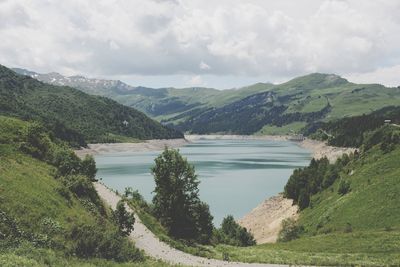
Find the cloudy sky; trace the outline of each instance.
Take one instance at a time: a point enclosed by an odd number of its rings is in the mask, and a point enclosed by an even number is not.
[[[0,0],[0,64],[12,67],[21,67],[43,73],[54,71],[67,75],[82,74],[87,76],[120,79],[130,84],[156,87],[173,86],[177,87],[192,86],[204,86],[222,88],[238,87],[257,82],[282,82],[296,76],[313,72],[336,73],[356,82],[376,82],[391,86],[400,86],[400,0],[303,0],[299,1],[287,0],[133,0]]]

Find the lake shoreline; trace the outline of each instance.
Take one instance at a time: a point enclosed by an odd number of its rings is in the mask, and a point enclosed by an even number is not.
[[[277,141],[289,141],[309,151],[312,157],[318,159],[326,157],[332,162],[342,155],[354,152],[355,148],[345,148],[329,146],[324,142],[308,139],[307,138],[302,141],[291,141],[291,136],[285,135],[266,135],[262,136],[242,135],[185,135],[185,138],[180,139],[158,140],[147,140],[143,142],[133,143],[89,144],[87,148],[74,151],[79,157],[83,157],[88,154],[95,155],[110,153],[131,152],[162,151],[165,147],[178,148],[199,140],[254,140]],[[254,208],[241,218],[237,218],[238,223],[247,228],[254,236],[258,244],[276,242],[280,229],[281,222],[285,219],[290,218],[296,219],[298,207],[292,204],[292,200],[283,198],[282,194],[268,198]]]
[[[177,148],[184,146],[192,142],[200,140],[254,140],[277,141],[290,141],[310,151],[313,158],[319,159],[326,156],[330,161],[334,161],[343,154],[348,154],[353,152],[357,149],[353,148],[334,147],[328,145],[324,142],[306,138],[302,141],[294,141],[290,140],[291,136],[287,135],[262,135],[258,136],[252,135],[221,135],[211,134],[209,135],[185,135],[185,138],[177,139],[162,139],[144,140],[143,142],[131,143],[106,143],[88,144],[88,147],[77,150],[74,151],[79,157],[83,157],[88,154],[93,155],[97,155],[107,153],[133,152],[159,151],[164,149],[164,147]]]
[[[277,141],[287,141],[292,142],[305,149],[310,151],[313,158],[318,159],[323,157],[327,157],[331,162],[333,162],[342,155],[352,153],[357,149],[353,148],[336,147],[328,145],[325,142],[306,138],[302,141],[295,141],[291,140],[292,136],[288,135],[223,135],[211,134],[209,135],[185,135],[185,139],[192,142],[199,140],[254,140]]]
[[[191,142],[183,138],[178,139],[163,139],[143,140],[143,142],[131,143],[106,143],[88,144],[88,147],[77,150],[74,151],[78,156],[82,158],[86,155],[97,155],[109,153],[134,152],[159,151],[163,150],[166,147],[173,148],[177,148],[181,147],[190,143]]]

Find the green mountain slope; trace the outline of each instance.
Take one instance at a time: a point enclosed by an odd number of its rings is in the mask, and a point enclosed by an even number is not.
[[[35,123],[28,123],[18,119],[0,116],[0,266],[119,266],[118,262],[125,262],[131,266],[151,266],[151,262],[143,262],[143,255],[122,235],[109,210],[103,205],[83,167],[84,163],[80,160],[61,141],[50,137],[45,129],[38,130]],[[32,153],[34,148],[45,152],[39,157],[34,157],[24,151],[29,147]],[[30,131],[36,129],[35,134]]]
[[[135,138],[141,139],[177,138],[182,136],[182,134],[174,130],[167,128],[152,120],[142,113],[132,108],[126,107],[110,99],[103,97],[92,96],[70,87],[49,85],[26,76],[19,75],[3,66],[0,66],[0,114],[19,117],[26,119],[33,119],[40,120],[60,131],[64,129],[81,134],[87,142],[110,142]],[[128,124],[123,124],[125,120]]]
[[[334,120],[327,122],[318,123],[309,125],[305,131],[308,134],[315,139],[326,141],[331,145],[335,146],[352,147],[360,147],[368,137],[369,133],[385,124],[390,125],[400,125],[400,107],[389,106],[367,114]]]
[[[316,73],[294,79],[286,83],[274,86],[268,91],[252,95],[218,108],[211,108],[207,110],[191,114],[187,114],[186,119],[177,123],[176,127],[181,130],[196,133],[216,133],[220,132],[242,134],[252,134],[258,132],[266,125],[280,127],[296,123],[311,124],[320,121],[328,121],[340,118],[368,113],[389,105],[400,105],[400,88],[389,88],[376,84],[362,85],[350,83],[346,80],[335,75],[321,74]],[[178,116],[164,121],[164,123],[175,122],[182,116]]]
[[[307,235],[335,232],[380,231],[400,231],[400,197],[397,192],[400,192],[400,185],[399,181],[400,173],[399,161],[400,155],[400,148],[387,153],[376,147],[366,153],[362,159],[353,161],[346,165],[340,175],[341,179],[350,182],[350,192],[344,195],[338,193],[340,183],[340,179],[331,187],[333,190],[324,190],[311,198],[312,207],[304,210],[301,215],[299,223],[304,226]]]

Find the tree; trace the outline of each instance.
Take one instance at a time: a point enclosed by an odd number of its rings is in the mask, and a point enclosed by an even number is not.
[[[308,207],[310,203],[310,196],[306,189],[302,189],[301,191],[300,189],[300,194],[298,200],[299,209],[302,210]]]
[[[213,217],[210,213],[209,209],[209,205],[203,202],[199,202],[195,207],[197,226],[198,224],[198,228],[197,230],[199,235],[197,239],[200,243],[209,243],[213,232],[214,227],[212,223]]]
[[[96,164],[94,159],[93,156],[89,155],[86,155],[84,159],[82,160],[81,165],[81,173],[87,176],[91,181],[95,181],[95,179],[97,171]]]
[[[53,164],[57,167],[59,175],[63,176],[80,174],[81,172],[82,167],[80,158],[71,150],[69,149],[56,149],[54,155]]]
[[[119,228],[120,233],[124,236],[128,236],[133,230],[134,225],[135,221],[134,214],[130,213],[126,210],[124,202],[120,200],[117,204],[116,209],[113,213],[113,218],[114,220],[117,224]]]
[[[212,216],[210,215],[208,206],[200,201],[198,188],[199,182],[193,166],[187,162],[187,160],[180,155],[178,150],[165,148],[162,154],[155,159],[155,165],[151,170],[154,177],[156,186],[154,191],[155,195],[153,199],[154,211],[155,215],[173,237],[187,239],[193,239],[199,241],[209,240],[212,231],[208,230],[212,223]]]

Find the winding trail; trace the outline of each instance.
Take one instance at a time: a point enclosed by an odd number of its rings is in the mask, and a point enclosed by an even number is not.
[[[186,253],[171,247],[167,244],[161,241],[144,225],[135,213],[135,220],[134,231],[130,234],[129,238],[134,241],[136,247],[143,250],[148,256],[173,264],[189,266],[208,266],[215,267],[219,266],[232,267],[237,267],[241,266],[246,267],[288,267],[288,265],[265,264],[251,263],[229,262],[220,260],[203,258]],[[117,202],[122,198],[101,183],[93,183],[100,197],[104,200],[106,204],[110,205],[112,209],[116,209]],[[131,208],[126,205],[127,211],[132,212]]]

